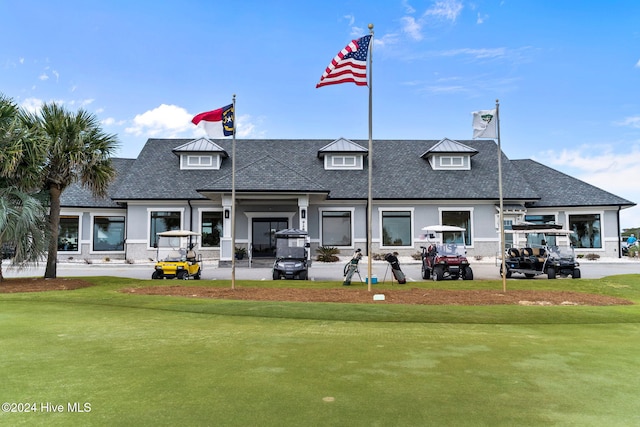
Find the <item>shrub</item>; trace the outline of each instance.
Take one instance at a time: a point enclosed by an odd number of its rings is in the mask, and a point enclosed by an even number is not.
[[[600,255],[594,253],[590,253],[585,255],[585,259],[590,260],[592,261],[597,260],[600,258]]]
[[[323,246],[316,249],[316,251],[318,254],[316,260],[322,262],[335,262],[339,261],[339,257],[337,255],[341,251],[334,247]]]
[[[415,260],[421,260],[422,258],[422,254],[421,252],[417,252],[413,254],[412,257]]]

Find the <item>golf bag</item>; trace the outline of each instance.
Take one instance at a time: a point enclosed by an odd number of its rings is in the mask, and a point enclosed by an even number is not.
[[[362,258],[361,249],[356,249],[356,250],[351,260],[345,266],[343,271],[345,276],[344,280],[343,285],[346,286],[350,285],[353,274],[358,271],[358,264],[361,258]]]
[[[405,276],[400,267],[398,259],[395,253],[389,253],[384,256],[384,259],[390,264],[392,271],[393,275],[399,284],[405,284],[406,280]]]

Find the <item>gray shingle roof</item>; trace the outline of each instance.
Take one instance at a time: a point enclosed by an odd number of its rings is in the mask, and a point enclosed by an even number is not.
[[[411,199],[458,200],[465,199],[496,200],[499,196],[497,170],[497,147],[494,141],[488,140],[457,141],[479,152],[472,159],[471,171],[433,170],[421,155],[441,140],[375,140],[373,144],[373,197],[377,199]],[[316,156],[319,150],[331,143],[331,140],[236,140],[236,191],[253,191],[327,192],[330,199],[366,199],[368,190],[368,165],[362,170],[325,170],[323,161]],[[190,141],[177,139],[150,139],[112,196],[119,200],[162,199],[195,199],[204,198],[198,191],[231,191],[231,159],[224,160],[220,170],[180,170],[178,160],[172,153],[173,149]],[[525,181],[516,167],[503,155],[504,199],[528,201],[539,199],[538,195]],[[233,152],[230,138],[213,141],[228,153]],[[362,147],[368,147],[368,140],[353,140]]]
[[[65,189],[61,195],[61,205],[67,207],[87,207],[110,208],[123,208],[109,197],[103,198],[95,198],[89,189],[76,182]],[[136,159],[112,158],[112,163],[118,174],[115,180],[111,184],[107,192],[110,195],[114,193],[116,188],[119,186],[122,179],[126,177],[129,169]]]
[[[523,160],[512,160],[511,163],[520,170],[522,176],[528,181],[530,186],[540,195],[540,200],[527,204],[531,207],[609,206],[632,206],[636,204],[599,188],[529,159]]]
[[[498,200],[497,146],[494,140],[463,140],[450,142],[478,153],[471,158],[471,170],[433,170],[422,155],[443,140],[374,140],[373,145],[373,198],[383,200]],[[368,161],[363,170],[325,170],[323,161],[317,154],[337,141],[325,140],[236,140],[236,192],[281,192],[326,193],[328,199],[366,199],[368,192]],[[220,170],[180,170],[179,160],[171,151],[193,141],[185,139],[149,139],[136,160],[120,159],[117,164],[121,174],[110,192],[115,200],[207,199],[201,193],[214,192],[230,192],[232,185],[232,159],[223,160]],[[510,160],[501,152],[504,200],[509,203],[527,203],[528,207],[634,205],[634,203],[530,160]],[[232,139],[220,139],[212,142],[228,153],[232,153]],[[359,147],[368,147],[368,140],[353,140]],[[75,202],[75,197],[68,197],[68,202]]]

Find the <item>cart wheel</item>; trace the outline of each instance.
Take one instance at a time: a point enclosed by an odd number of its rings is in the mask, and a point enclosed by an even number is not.
[[[548,279],[556,279],[556,272],[555,268],[551,267],[550,266],[547,270]]]
[[[463,280],[473,280],[473,272],[471,268],[472,267],[466,266],[464,269],[463,274],[462,276]]]
[[[272,275],[273,279],[274,280],[278,280],[280,279],[280,275],[278,271],[276,270],[274,270]]]
[[[201,269],[199,268],[197,272],[194,276],[195,281],[196,280],[200,280],[201,278]]]
[[[579,268],[574,268],[572,276],[573,279],[577,279],[581,278],[581,272]]]
[[[299,277],[300,280],[308,280],[308,271],[305,270],[305,271],[300,272]]]
[[[435,281],[439,281],[443,280],[444,276],[444,268],[439,266],[433,268],[433,280]]]
[[[176,276],[178,280],[187,280],[188,278],[188,273],[184,271],[181,271],[177,273],[177,276]]]
[[[151,278],[154,280],[161,279],[161,278],[160,274],[156,271],[155,270],[152,274]]]

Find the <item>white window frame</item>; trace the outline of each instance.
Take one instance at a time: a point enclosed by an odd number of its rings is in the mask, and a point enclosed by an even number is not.
[[[147,249],[152,250],[157,249],[150,245],[151,237],[150,222],[151,224],[151,216],[152,212],[180,212],[180,229],[184,229],[185,213],[185,209],[172,207],[171,208],[165,207],[156,207],[152,208],[147,208],[146,232],[147,236],[146,241]]]
[[[325,170],[362,170],[363,166],[362,155],[350,154],[333,154],[325,156]]]
[[[224,209],[215,207],[217,208],[200,208],[199,211],[197,229],[202,234],[203,219],[203,214],[207,212],[218,212],[222,213],[222,228],[223,232],[220,238],[220,244],[217,246],[207,246],[205,248],[202,244],[202,236],[198,240],[198,244],[199,248],[210,250],[221,249],[223,239],[224,235],[225,226]]]
[[[78,217],[78,228],[77,247],[78,247],[77,251],[67,251],[59,250],[57,252],[65,255],[70,254],[68,255],[75,254],[81,254],[82,250],[82,244],[81,235],[82,237],[83,214],[82,212],[74,211],[66,211],[60,213],[60,217]]]
[[[322,241],[323,231],[323,212],[329,211],[338,212],[350,212],[350,222],[351,244],[348,246],[334,246],[341,249],[351,249],[355,248],[355,208],[351,207],[337,207],[331,208],[319,208],[319,225],[318,223],[319,233],[320,245],[324,247],[324,242]]]
[[[127,226],[127,215],[125,211],[120,212],[90,212],[90,254],[107,254],[114,253],[118,254],[126,252]],[[95,219],[97,217],[124,217],[124,237],[125,241],[123,250],[113,251],[94,251],[94,241]]]
[[[180,154],[180,165],[181,170],[220,170],[220,154]]]
[[[412,207],[387,207],[383,208],[378,208],[378,220],[379,228],[378,233],[380,244],[380,249],[409,249],[414,247],[414,231],[415,221],[414,217],[415,209]],[[395,246],[397,245],[389,246],[384,246],[383,231],[383,212],[410,212],[410,232],[411,234],[410,239],[411,245]]]
[[[469,212],[470,222],[470,228],[469,233],[471,240],[471,245],[469,242],[465,242],[466,248],[474,248],[475,244],[474,223],[474,207],[466,207],[460,206],[462,207],[450,207],[442,208],[442,207],[438,209],[439,213],[439,221],[442,226],[442,212],[461,212],[465,211]]]
[[[471,164],[469,155],[436,155],[433,164],[434,169],[445,170],[469,170]],[[447,161],[445,164],[445,160]]]
[[[565,215],[564,228],[569,229],[570,217],[576,215],[600,215],[600,233],[601,247],[597,248],[574,247],[576,252],[603,252],[606,250],[605,239],[605,210],[575,210],[573,211],[565,211]],[[567,244],[571,241],[569,238]]]

